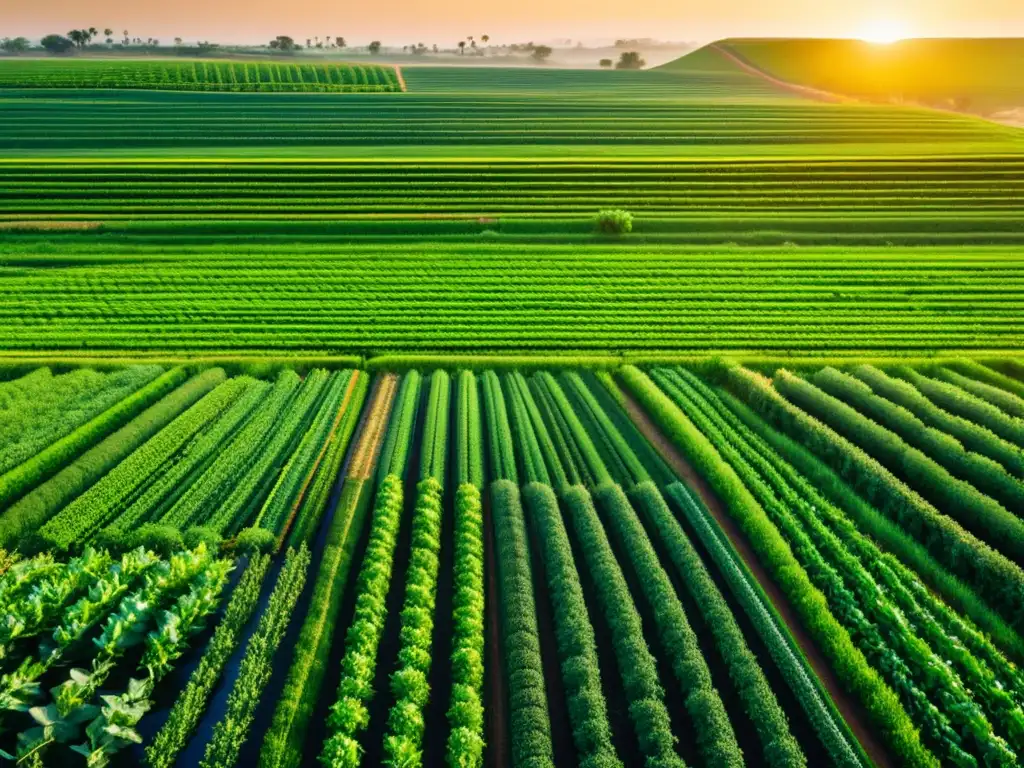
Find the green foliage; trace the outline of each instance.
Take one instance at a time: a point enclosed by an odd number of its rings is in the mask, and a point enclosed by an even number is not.
[[[658,674],[657,666],[644,638],[643,626],[624,575],[616,559],[589,494],[583,486],[576,486],[563,493],[566,511],[583,555],[583,565],[596,592],[597,610],[601,611],[610,629],[612,644],[629,712],[642,754],[651,765],[683,767],[683,762],[675,753],[676,738],[672,733],[669,715],[664,702],[664,693]],[[720,728],[701,737],[715,741],[720,737]]]
[[[963,679],[947,661],[949,650],[929,620],[919,624],[900,615],[901,611],[911,616],[922,614],[913,598],[897,604],[890,586],[881,587],[878,580],[890,577],[883,569],[871,570],[879,564],[879,554],[853,534],[848,542],[839,542],[820,518],[825,515],[841,519],[841,515],[784,463],[776,460],[773,450],[765,448],[743,426],[695,377],[686,373],[657,370],[653,376],[737,472],[789,545],[814,584],[827,596],[832,613],[847,627],[859,648],[888,681],[931,748],[952,762],[970,762],[969,754],[992,756],[996,761],[1014,760],[1006,742],[993,733],[988,710],[984,710],[971,699],[981,697],[991,685],[973,657],[967,662]],[[939,636],[941,657],[924,639]],[[933,700],[957,703],[940,711]],[[974,693],[969,688],[980,681],[981,687]]]
[[[128,538],[129,547],[134,548],[140,546],[153,551],[166,558],[175,552],[186,549],[182,533],[173,527],[150,523],[142,526],[130,534]],[[201,540],[195,544],[201,543],[206,544]]]
[[[471,371],[461,371],[458,378],[456,401],[456,479],[459,484],[469,483],[481,490],[484,483],[483,460],[484,456],[483,427],[477,379]]]
[[[557,499],[549,486],[537,483],[525,485],[523,495],[531,526],[540,545],[540,554],[551,600],[559,664],[578,761],[582,765],[622,766],[612,742],[606,702],[603,693],[595,638],[567,532],[561,517]]]
[[[216,551],[219,547],[222,539],[218,532],[212,529],[199,526],[194,526],[185,530],[182,535],[185,547],[189,549],[193,549],[202,544],[212,551]]]
[[[830,611],[825,597],[812,583],[775,527],[730,465],[726,463],[708,440],[678,408],[644,373],[632,366],[622,370],[623,381],[667,434],[708,481],[716,493],[724,502],[762,562],[787,596],[807,629],[831,663],[844,687],[862,702],[869,717],[895,755],[906,765],[938,766],[937,759],[921,744],[919,735],[894,694],[854,644],[848,632]]]
[[[900,437],[808,382],[781,369],[774,378],[775,388],[795,405],[814,416],[863,449],[930,502],[940,511],[947,514],[999,550],[1018,560],[1024,556],[1024,523],[992,499],[980,493],[968,483],[955,478],[946,470],[919,450],[907,445]],[[955,448],[955,442],[943,447],[948,453]]]
[[[502,657],[508,689],[511,759],[512,768],[553,768],[554,764],[544,673],[542,664],[527,533],[518,487],[511,480],[497,480],[490,485],[500,599]]]
[[[777,431],[729,392],[716,388],[715,394],[753,432],[766,442],[782,458],[812,483],[815,489],[843,511],[856,527],[877,541],[900,562],[908,566],[950,605],[974,622],[993,638],[999,646],[1006,649],[1017,659],[1024,658],[1024,644],[1018,634],[969,587],[954,576],[908,533],[852,491],[835,472],[808,450],[788,436]]]
[[[700,557],[653,482],[647,481],[637,485],[630,494],[634,508],[638,510],[649,532],[659,538],[668,553],[668,560],[702,615],[727,666],[744,708],[757,731],[765,762],[773,768],[798,768],[808,763],[799,743],[791,733],[789,723],[756,657],[751,651],[733,614]],[[785,677],[800,681],[793,688],[805,711],[820,733],[828,737],[822,739],[826,746],[838,750],[833,756],[837,764],[841,764],[850,751],[832,717],[810,685],[805,672],[800,676],[798,661],[780,641],[780,632],[763,610],[759,615],[766,621],[755,625],[765,642],[771,640],[779,645],[776,654],[786,659],[788,666],[779,665]]]
[[[1024,624],[1024,570],[975,537],[953,520],[941,513],[902,483],[872,457],[823,424],[790,403],[771,387],[770,382],[740,367],[731,367],[726,372],[727,384],[744,400],[775,427],[795,438],[831,467],[858,492],[881,512],[918,541],[949,571],[973,587],[1018,631]]]
[[[664,569],[642,524],[619,485],[609,484],[596,488],[593,495],[598,505],[604,512],[604,523],[621,545],[652,616],[665,657],[669,660],[696,734],[698,749],[706,764],[720,766],[743,766],[743,757],[727,713],[719,695],[713,686],[710,672],[697,639],[667,573]]]
[[[1018,447],[1024,449],[1024,421],[1009,415],[996,406],[954,384],[926,376],[906,366],[901,366],[893,369],[894,374],[910,382],[937,406],[988,429],[1003,439],[1012,443]]]
[[[241,553],[253,555],[260,553],[271,553],[276,549],[277,539],[273,532],[256,526],[252,526],[244,529],[236,536],[234,544],[237,551]]]
[[[123,537],[137,525],[162,517],[164,512],[173,506],[200,474],[216,460],[217,453],[225,442],[250,415],[265,395],[269,385],[258,380],[241,377],[235,380],[233,385],[242,389],[241,394],[214,419],[213,423],[203,427],[185,446],[173,462],[164,464],[141,494],[133,494],[132,499],[112,520],[102,532],[105,540],[116,540]]]
[[[248,385],[247,380],[231,379],[222,383],[128,456],[90,488],[53,517],[38,532],[57,549],[67,549],[76,542],[87,540],[98,528],[108,523],[141,484],[145,482],[236,399]]]
[[[260,481],[268,459],[263,450],[270,452],[271,433],[283,418],[295,402],[301,383],[296,372],[288,370],[279,373],[273,385],[241,427],[232,434],[230,441],[222,444],[214,459],[200,476],[179,495],[160,517],[160,521],[183,529],[193,525],[200,525],[224,532],[238,506],[243,505],[254,492],[254,485]],[[285,434],[284,424],[278,434]],[[277,457],[269,456],[270,461]]]
[[[367,707],[374,694],[372,685],[376,668],[378,650],[386,619],[386,599],[390,587],[394,557],[404,504],[403,483],[398,475],[387,475],[377,491],[368,544],[358,578],[354,617],[345,635],[345,651],[342,661],[342,672],[336,700],[328,718],[328,735],[319,758],[322,763],[330,768],[359,765],[362,752],[358,734],[368,726],[369,715]],[[268,737],[263,751],[269,756],[275,754]]]
[[[401,91],[394,68],[333,63],[262,62],[201,60],[187,61],[126,59],[108,60],[39,61],[28,64],[20,62],[3,62],[0,66],[0,88],[72,88],[134,89],[209,92],[339,93],[380,93]],[[42,46],[52,53],[65,53],[73,47],[72,41],[57,35],[50,35],[43,39]]]
[[[513,438],[506,403],[499,378],[495,372],[488,370],[481,377],[486,420],[486,430],[490,471],[492,481],[508,480],[515,484],[518,480]]]
[[[621,235],[633,232],[633,224],[634,218],[632,213],[621,209],[605,209],[598,212],[596,219],[596,227],[598,232],[605,235]]]
[[[267,606],[254,633],[248,642],[235,683],[228,698],[225,713],[217,723],[200,764],[201,768],[229,768],[237,762],[238,754],[248,735],[256,708],[272,673],[274,659],[305,583],[310,560],[309,549],[304,545],[297,551],[289,549]]]
[[[939,367],[932,372],[936,378],[958,387],[978,398],[1000,409],[1010,416],[1018,420],[1024,418],[1024,399],[1020,396],[1004,389],[984,381],[978,381],[955,370]]]
[[[810,378],[819,388],[855,408],[878,424],[892,431],[955,476],[971,484],[974,488],[1003,505],[1006,510],[1024,509],[1024,485],[1012,477],[996,461],[968,450],[953,436],[928,426],[910,411],[875,394],[869,385],[858,379],[826,366]]]
[[[213,368],[197,375],[148,408],[122,427],[88,450],[10,507],[0,520],[0,544],[5,545],[18,540],[20,536],[37,529],[67,503],[90,487],[139,447],[224,380],[225,375],[222,369]]]
[[[47,439],[55,437],[54,441],[48,444],[32,457],[0,477],[0,505],[9,503],[27,490],[50,477],[68,462],[82,453],[102,438],[121,427],[130,419],[165,395],[173,388],[181,385],[187,377],[186,369],[179,367],[166,372],[85,423],[69,431],[65,428],[75,423],[78,419],[65,416],[66,424],[58,429],[49,428]],[[50,389],[51,382],[42,382],[43,388]],[[60,403],[61,409],[67,411],[68,403]],[[25,393],[34,397],[36,393]],[[67,434],[54,437],[63,432]]]
[[[449,375],[444,370],[437,370],[431,376],[421,454],[421,464],[419,476],[421,480],[431,477],[443,486],[446,479],[445,472],[448,443],[449,407],[451,384]]]
[[[441,485],[431,476],[418,483],[416,504],[412,522],[412,548],[406,575],[406,588],[401,617],[400,645],[398,669],[391,675],[391,689],[396,699],[389,713],[384,748],[388,764],[412,767],[422,765],[422,742],[425,728],[424,711],[429,695],[428,677],[430,672],[432,640],[439,564],[442,509]]]
[[[308,488],[315,463],[321,455],[329,435],[341,416],[339,408],[351,377],[352,371],[343,371],[330,374],[319,405],[312,406],[312,419],[307,415],[308,427],[289,457],[255,519],[255,524],[273,531],[279,535],[290,519],[290,515],[295,504],[301,501],[300,495]]]
[[[378,485],[389,475],[393,474],[403,477],[406,469],[412,436],[416,423],[421,396],[422,376],[416,371],[410,371],[403,378],[393,406],[389,423],[378,463]]]
[[[674,503],[693,528],[743,610],[751,621],[830,756],[839,765],[851,768],[865,764],[858,756],[853,736],[844,734],[843,721],[820,686],[809,667],[784,629],[784,624],[768,609],[768,601],[738,559],[709,515],[682,484],[677,482],[666,488],[666,494]]]
[[[332,440],[294,522],[288,541],[293,548],[304,542],[308,543],[316,529],[329,500],[330,494],[339,476],[346,452],[358,423],[370,384],[370,376],[363,374],[359,374],[350,402],[335,432]]]
[[[960,441],[966,449],[979,453],[1001,463],[1006,470],[1018,478],[1024,478],[1024,452],[986,428],[944,410],[933,403],[909,382],[889,376],[874,366],[862,365],[853,369],[852,374],[870,386],[874,392],[906,408],[926,424],[950,435]]]
[[[315,581],[311,600],[300,633],[283,691],[278,699],[272,723],[265,735],[259,761],[261,768],[295,767],[301,764],[310,719],[319,696],[335,631],[336,622],[346,588],[356,544],[360,538],[369,498],[370,485],[356,481],[359,492],[343,496],[333,515]]]
[[[449,765],[461,768],[479,768],[483,765],[484,739],[484,631],[485,617],[483,513],[480,491],[476,485],[461,483],[456,491],[454,530],[455,549],[454,558],[453,629],[451,656],[452,680],[451,702],[447,714],[450,729],[446,752]]]

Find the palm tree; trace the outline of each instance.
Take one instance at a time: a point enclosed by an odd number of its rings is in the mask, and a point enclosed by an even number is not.
[[[482,42],[486,45],[488,43],[490,39],[489,35],[484,34],[481,38]]]
[[[466,45],[466,41],[462,40],[464,41],[459,41],[458,46],[460,50],[460,54],[464,56],[464,52]]]

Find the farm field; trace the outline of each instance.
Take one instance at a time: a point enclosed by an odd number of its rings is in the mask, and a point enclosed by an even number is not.
[[[1024,331],[1020,310],[1024,285],[1024,258],[1019,247],[767,247],[514,243],[476,242],[453,234],[454,241],[429,244],[356,240],[320,223],[321,235],[294,235],[296,224],[284,221],[277,227],[261,222],[241,245],[230,232],[180,238],[143,226],[117,232],[6,236],[0,246],[0,347],[12,357],[150,356],[296,354],[367,357],[382,355],[585,354],[634,359],[724,351],[790,354],[996,354],[1020,350]]]
[[[771,82],[709,47],[657,71],[622,71],[151,60],[0,60],[0,603],[0,761],[26,766],[331,767],[763,766],[767,768],[1019,765],[1024,757],[1024,174],[1024,132],[975,117],[916,106],[813,100]]]
[[[169,91],[331,93],[394,92],[402,90],[394,68],[371,65],[299,64],[276,62],[188,61],[87,61],[71,60],[15,61],[0,61],[0,89],[145,89]]]
[[[792,372],[768,364],[626,367],[602,374],[576,370],[383,372],[201,367],[8,371],[0,396],[10,413],[42,393],[62,392],[69,403],[116,391],[124,395],[99,415],[53,427],[47,415],[62,404],[56,396],[21,417],[22,443],[38,438],[38,451],[2,474],[0,594],[7,605],[0,680],[5,753],[44,765],[78,765],[83,753],[99,764],[196,765],[378,765],[561,765],[572,761],[630,765],[899,765],[980,764],[989,754],[1012,765],[1020,751],[1022,589],[1023,387],[1018,363],[804,366]]]

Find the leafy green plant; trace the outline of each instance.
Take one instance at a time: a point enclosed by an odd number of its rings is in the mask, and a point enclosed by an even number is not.
[[[631,233],[633,228],[633,222],[634,218],[632,213],[621,209],[605,209],[598,212],[596,219],[596,228],[599,233],[605,235],[621,235]]]

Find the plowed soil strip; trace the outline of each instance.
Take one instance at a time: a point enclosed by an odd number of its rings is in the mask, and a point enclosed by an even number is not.
[[[763,567],[734,520],[729,516],[724,505],[704,479],[665,435],[629,393],[623,390],[627,413],[640,430],[682,480],[698,494],[732,544],[740,557],[762,588],[786,624],[788,629],[845,720],[871,760],[880,768],[896,768],[884,746],[868,724],[866,714],[860,703],[846,693],[828,662],[805,631],[789,601]]]

